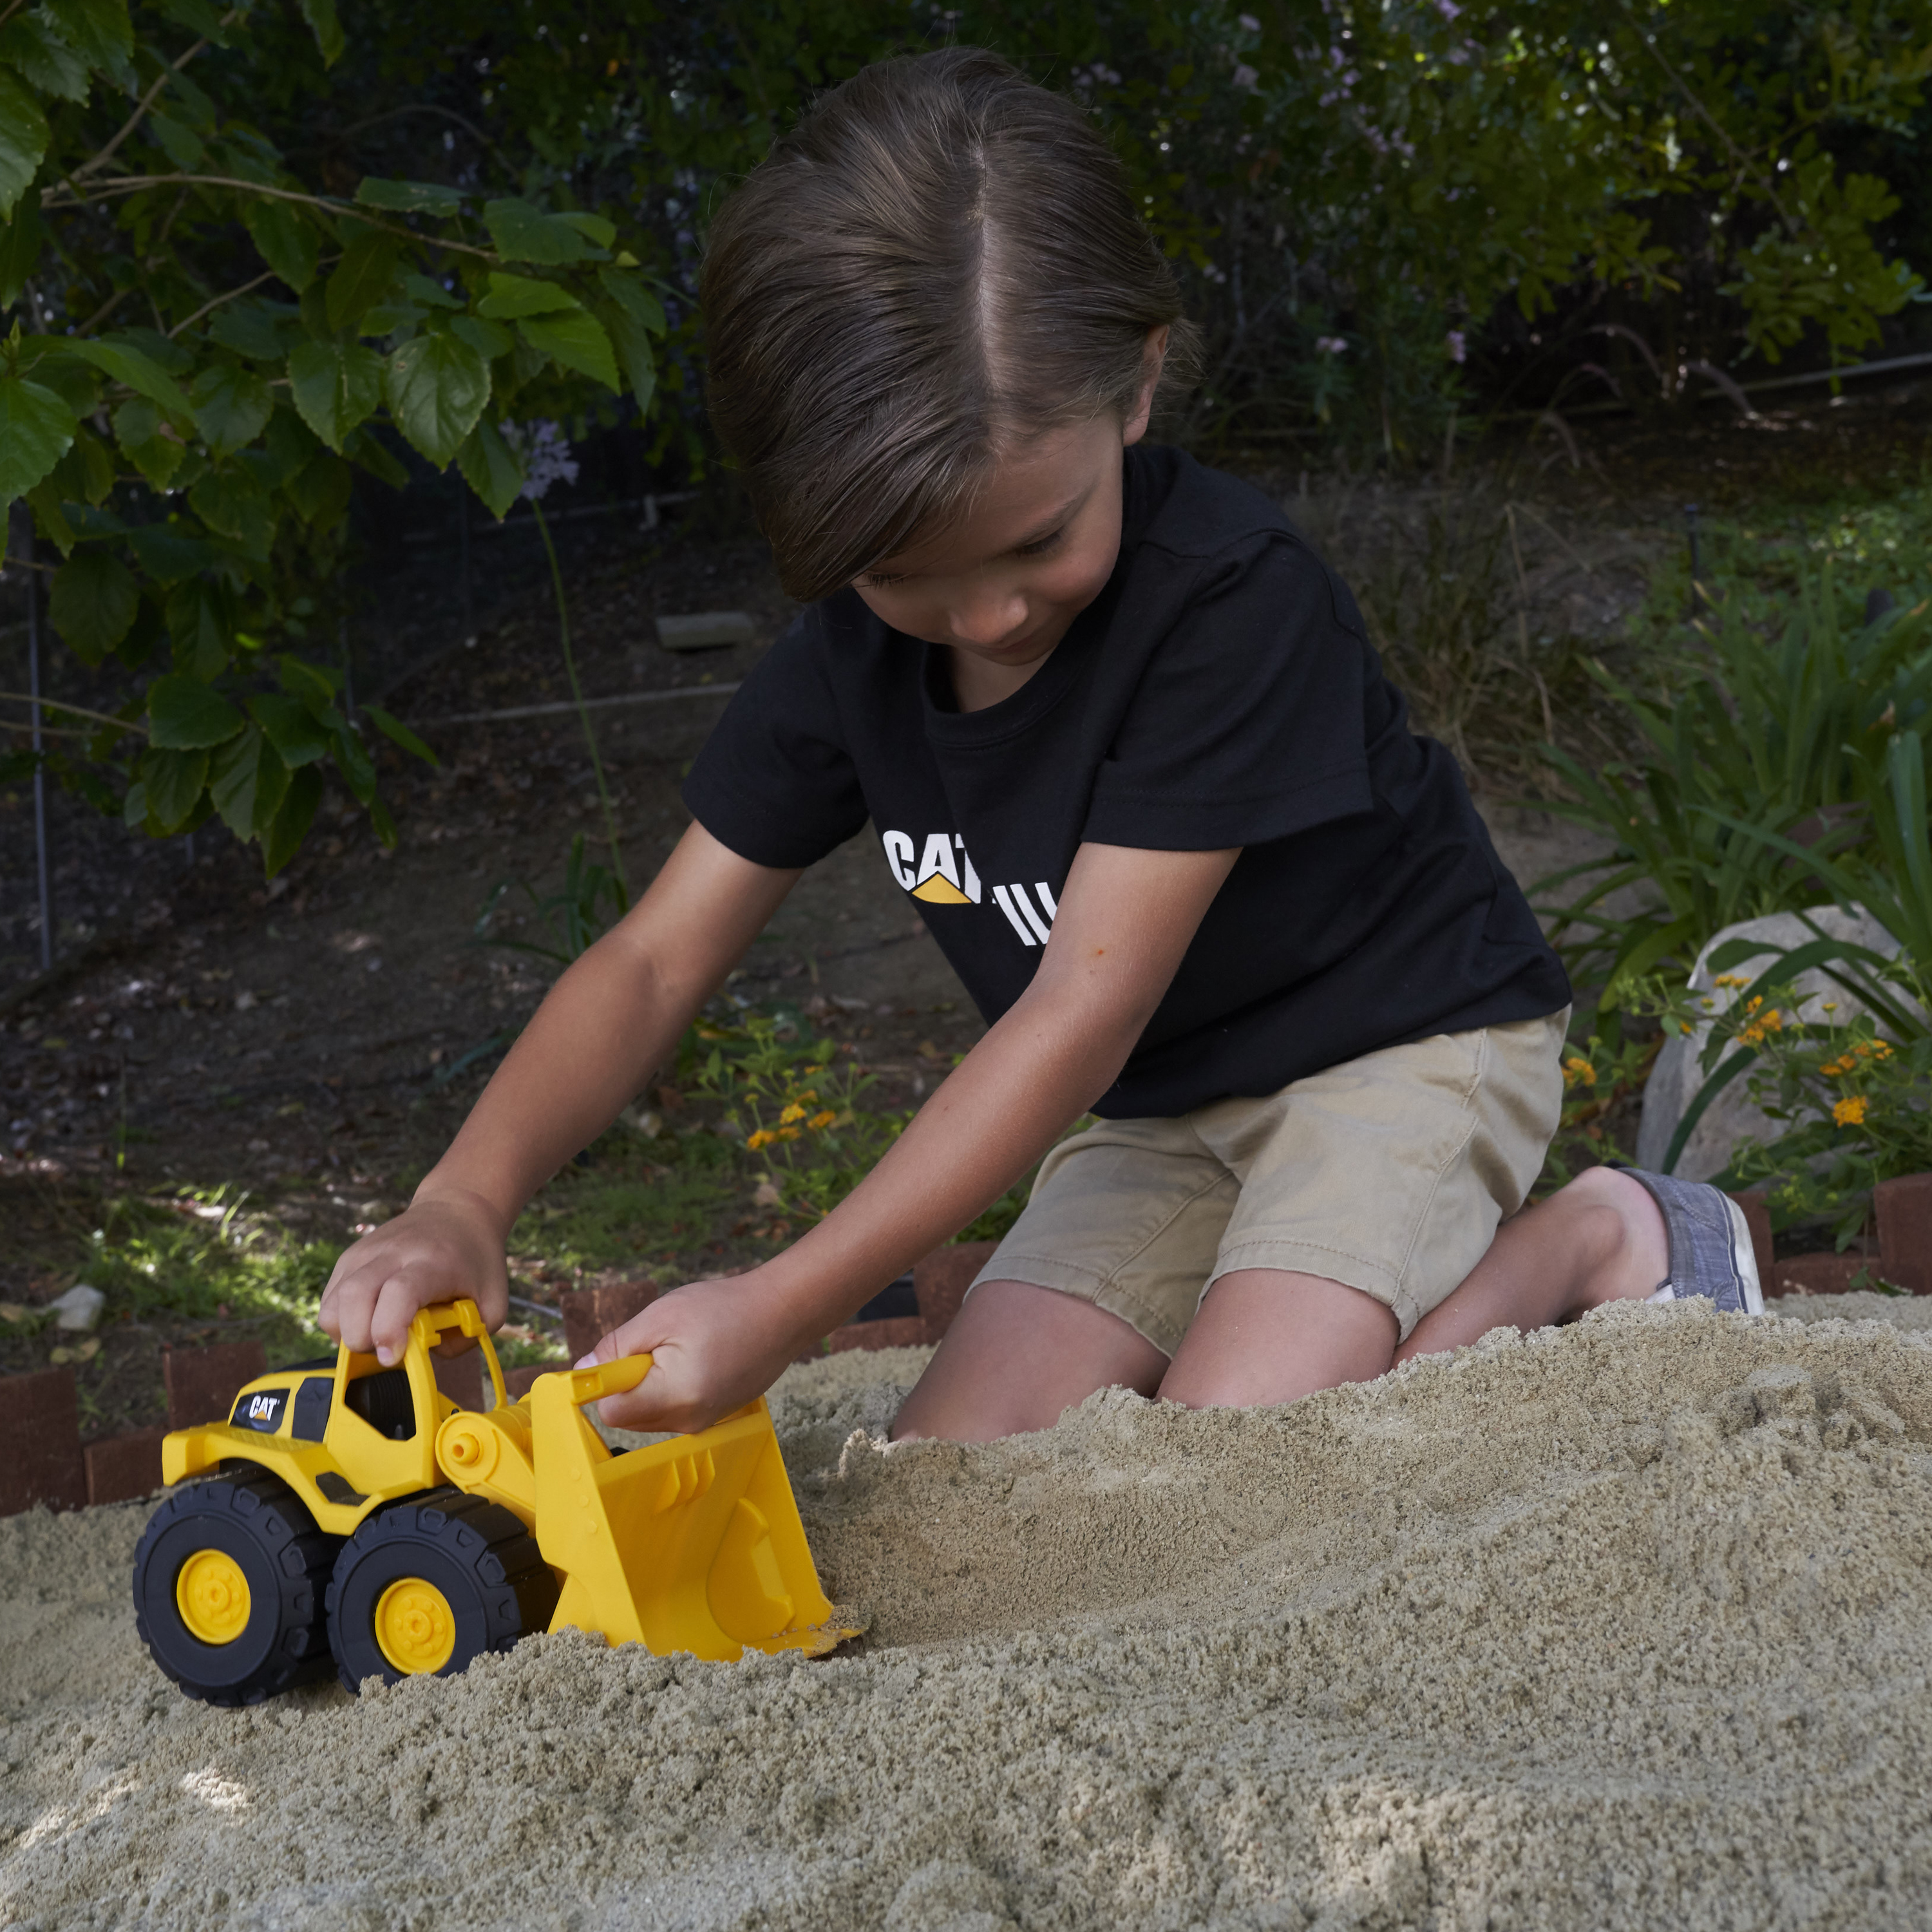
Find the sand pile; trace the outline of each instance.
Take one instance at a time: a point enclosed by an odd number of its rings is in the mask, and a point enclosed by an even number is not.
[[[125,1581],[141,1508],[0,1523],[0,1924],[56,1928],[784,1928],[980,1932],[1010,1927],[1524,1928],[1900,1926],[1932,1912],[1932,1337],[1818,1304],[1804,1322],[1628,1306],[1525,1342],[1505,1339],[1276,1412],[1188,1414],[1108,1394],[1041,1435],[973,1451],[877,1438],[916,1355],[839,1358],[789,1376],[774,1404],[813,1542],[832,1594],[873,1620],[856,1655],[716,1666],[544,1637],[466,1673],[354,1700],[331,1688],[233,1714],[186,1702],[149,1668],[134,1637]]]

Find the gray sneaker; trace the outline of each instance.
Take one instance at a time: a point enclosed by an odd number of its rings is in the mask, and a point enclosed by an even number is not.
[[[1648,1298],[1654,1303],[1702,1298],[1710,1299],[1718,1310],[1761,1315],[1764,1303],[1748,1222],[1738,1204],[1718,1187],[1612,1163],[1647,1188],[1662,1213],[1669,1240],[1669,1268],[1665,1280]]]

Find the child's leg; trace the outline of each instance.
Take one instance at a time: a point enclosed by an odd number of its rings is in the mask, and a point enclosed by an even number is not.
[[[964,1303],[929,1366],[901,1410],[891,1431],[895,1440],[920,1436],[975,1442],[1051,1427],[1065,1410],[1102,1388],[1124,1385],[1147,1396],[1159,1385],[1168,1358],[1121,1318],[1078,1297],[1020,1282],[992,1280],[980,1282]]]
[[[1285,1402],[1324,1388],[1374,1378],[1397,1361],[1467,1345],[1498,1326],[1525,1330],[1560,1322],[1612,1300],[1648,1298],[1669,1269],[1669,1246],[1661,1214],[1642,1185],[1612,1168],[1597,1168],[1501,1227],[1484,1257],[1456,1290],[1423,1318],[1399,1348],[1396,1319],[1384,1304],[1338,1282],[1282,1270],[1249,1270],[1224,1276],[1214,1283],[1160,1387],[1160,1396],[1197,1407]]]

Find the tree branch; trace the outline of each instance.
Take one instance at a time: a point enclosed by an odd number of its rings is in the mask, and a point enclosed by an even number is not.
[[[68,180],[70,198],[62,199],[56,188],[43,192],[42,212],[59,212],[115,196],[129,194],[172,184],[224,188],[320,208],[335,215],[348,215],[372,228],[418,243],[494,262],[502,260],[493,251],[378,220],[358,205],[239,178],[178,173],[155,176],[117,176],[96,185],[92,192],[84,192]]]
[[[177,61],[166,67],[137,104],[131,116],[103,149],[74,172],[72,178],[78,181],[105,166],[145,118],[154,101],[170,81],[190,60],[210,44],[204,38],[190,47]]]
[[[271,268],[248,283],[212,298],[189,316],[166,332],[168,338],[172,340],[217,308],[247,294],[264,283],[276,278],[276,272]]]
[[[31,694],[0,690],[0,701],[17,702],[30,705],[38,704],[41,710],[93,718],[102,724],[146,735],[146,728],[138,722],[106,714],[80,706],[57,701],[44,696],[36,699]]]

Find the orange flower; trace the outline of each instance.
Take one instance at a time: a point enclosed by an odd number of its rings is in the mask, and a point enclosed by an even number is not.
[[[1580,1055],[1571,1057],[1563,1064],[1566,1085],[1574,1086],[1580,1083],[1594,1085],[1598,1079],[1597,1072],[1588,1060]]]
[[[748,1150],[755,1152],[770,1144],[779,1137],[770,1130],[760,1130],[748,1136],[746,1144]]]
[[[820,1131],[832,1125],[838,1117],[832,1110],[825,1109],[813,1115],[806,1124],[808,1128],[814,1132]]]
[[[1862,1124],[1866,1118],[1868,1102],[1864,1097],[1847,1097],[1837,1102],[1833,1110],[1834,1123],[1840,1127]]]

